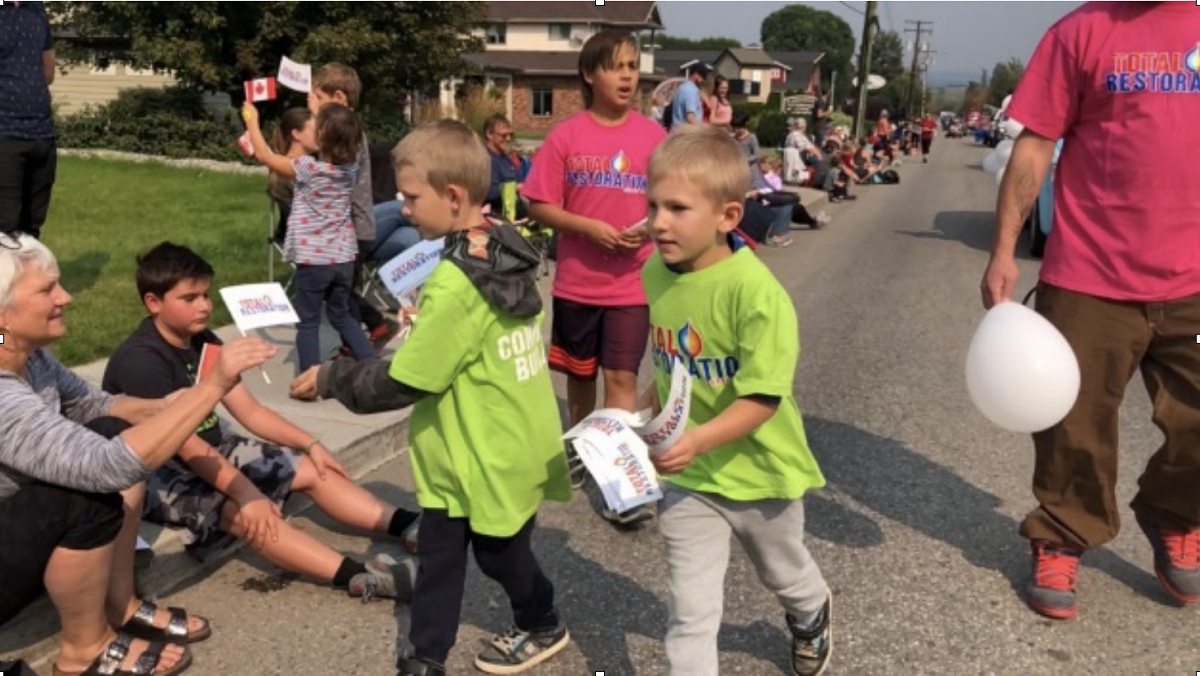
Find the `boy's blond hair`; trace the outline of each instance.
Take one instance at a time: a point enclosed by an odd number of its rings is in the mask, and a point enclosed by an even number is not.
[[[467,125],[452,119],[443,119],[422,124],[403,138],[393,151],[393,159],[397,175],[404,166],[412,167],[424,173],[426,182],[438,192],[442,192],[452,184],[466,189],[471,205],[482,205],[486,199],[491,181],[491,159],[481,140]]]
[[[341,63],[331,62],[322,66],[314,73],[311,86],[332,97],[336,92],[340,91],[345,95],[347,107],[354,109],[358,107],[362,89],[361,82],[357,73],[354,69]]]
[[[726,131],[718,127],[707,125],[682,125],[672,133],[653,155],[649,165],[648,178],[651,185],[669,177],[680,177],[695,184],[718,205],[734,202],[742,203],[749,189],[750,177],[749,167],[745,156]]]

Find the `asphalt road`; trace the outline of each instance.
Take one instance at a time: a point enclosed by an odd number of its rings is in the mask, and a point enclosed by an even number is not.
[[[1192,674],[1200,669],[1197,613],[1171,604],[1151,574],[1151,553],[1125,507],[1129,528],[1107,548],[1086,556],[1080,582],[1082,610],[1076,620],[1055,624],[1028,611],[1018,595],[1029,565],[1028,546],[1016,533],[1018,518],[1031,507],[1032,446],[1028,437],[996,429],[974,410],[967,397],[963,369],[969,339],[982,315],[978,287],[990,242],[996,186],[978,167],[985,150],[960,141],[941,139],[931,164],[905,166],[902,185],[861,188],[858,201],[830,207],[835,222],[820,232],[797,232],[795,246],[762,253],[792,294],[800,317],[802,352],[795,387],[812,445],[830,484],[808,498],[808,543],[834,590],[835,654],[829,674]],[[407,608],[386,603],[364,605],[330,589],[287,578],[245,551],[207,578],[167,599],[212,617],[216,634],[196,649],[195,674],[393,674],[397,638],[408,630]],[[656,530],[619,534],[593,516],[584,500],[545,508],[535,546],[554,583],[575,641],[559,658],[529,673],[551,676],[665,674],[661,642],[667,615],[665,563]],[[788,642],[778,605],[758,584],[745,556],[736,547],[725,588],[726,611],[720,641],[722,674],[768,675],[787,673]],[[450,674],[469,674],[479,641],[505,627],[508,615],[502,591],[472,568]],[[1160,441],[1139,379],[1135,378],[1123,414],[1124,475],[1120,485],[1122,505],[1132,497],[1137,471]],[[395,543],[336,530],[320,515],[295,521],[331,546],[355,555],[399,548]],[[371,474],[366,483],[394,500],[412,505],[407,461],[404,457]],[[1033,286],[1038,262],[1023,260],[1021,288]]]

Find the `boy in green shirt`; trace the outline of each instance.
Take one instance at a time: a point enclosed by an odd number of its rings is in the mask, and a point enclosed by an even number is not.
[[[813,676],[824,671],[831,651],[831,598],[822,574],[803,543],[803,493],[825,483],[807,444],[801,418],[791,390],[799,352],[796,315],[790,298],[765,265],[730,234],[741,220],[750,173],[739,149],[725,132],[716,127],[690,126],[675,133],[654,153],[649,170],[650,231],[658,250],[645,264],[642,280],[649,304],[656,387],[645,398],[652,404],[668,396],[672,368],[689,368],[693,383],[688,429],[675,445],[652,460],[664,479],[665,496],[660,506],[660,529],[666,542],[672,599],[665,643],[670,673],[675,676],[717,676],[717,635],[721,619],[723,582],[728,562],[730,533],[736,536],[754,564],[762,582],[782,603],[791,635],[791,665],[796,676]]]
[[[418,324],[391,362],[340,360],[311,369],[291,384],[297,398],[334,397],[356,413],[395,409],[415,403],[410,423],[411,458],[422,514],[418,572],[413,594],[410,633],[411,653],[399,657],[399,676],[440,675],[457,635],[470,542],[480,569],[506,589],[514,612],[514,626],[477,656],[475,666],[486,673],[511,674],[526,670],[559,652],[570,638],[555,609],[553,585],[541,571],[530,546],[537,511],[543,500],[568,501],[571,490],[561,443],[562,431],[542,340],[543,308],[536,284],[540,256],[509,224],[488,222],[481,210],[490,184],[490,161],[480,139],[463,123],[447,120],[424,124],[404,138],[393,153],[405,213],[425,239],[446,238],[443,259],[422,288]]]

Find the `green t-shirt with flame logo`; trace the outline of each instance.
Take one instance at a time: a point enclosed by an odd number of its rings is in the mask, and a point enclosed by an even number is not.
[[[739,398],[757,395],[781,398],[778,410],[766,423],[738,440],[697,458],[683,473],[663,478],[669,483],[692,490],[713,493],[738,501],[799,498],[809,489],[822,487],[826,483],[808,446],[801,416],[793,395],[793,379],[799,356],[798,322],[791,299],[767,267],[748,249],[743,248],[728,258],[700,271],[681,274],[669,269],[656,251],[643,268],[642,281],[650,309],[650,345],[660,402],[668,399],[673,363],[688,368],[693,379],[688,428],[709,422]]]

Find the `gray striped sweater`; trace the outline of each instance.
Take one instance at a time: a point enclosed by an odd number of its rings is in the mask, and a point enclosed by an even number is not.
[[[31,356],[27,366],[30,379],[29,384],[10,372],[0,369],[0,501],[10,497],[34,480],[88,492],[107,493],[123,490],[144,479],[150,470],[119,436],[110,441],[82,426],[90,420],[108,414],[115,397],[89,385],[44,350],[37,350]]]

